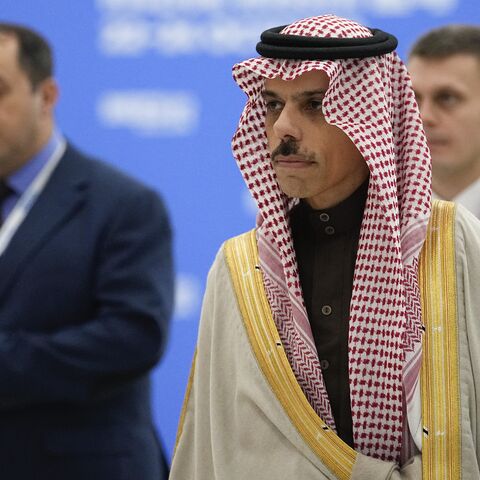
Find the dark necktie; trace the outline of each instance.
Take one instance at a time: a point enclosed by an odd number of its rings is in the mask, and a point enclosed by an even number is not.
[[[8,186],[4,180],[0,179],[0,227],[3,223],[3,213],[2,209],[4,200],[9,196],[12,192],[11,188]]]

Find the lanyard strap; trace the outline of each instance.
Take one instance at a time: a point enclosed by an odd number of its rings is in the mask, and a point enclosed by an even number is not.
[[[37,199],[43,190],[58,163],[66,150],[66,140],[60,141],[47,162],[24,193],[23,193],[13,209],[7,217],[0,229],[0,256],[4,253],[12,238],[23,222]]]

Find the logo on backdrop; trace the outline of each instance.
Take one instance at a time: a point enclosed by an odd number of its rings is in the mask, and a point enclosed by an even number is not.
[[[97,102],[97,113],[99,120],[105,127],[114,129],[125,128],[129,129],[141,136],[183,136],[192,134],[197,128],[199,119],[200,104],[196,97],[193,93],[176,91],[172,92],[161,90],[116,90],[103,92]]]
[[[197,277],[191,274],[181,273],[176,276],[175,291],[175,298],[174,317],[178,320],[187,320],[193,315],[197,313],[200,305],[203,292],[203,286]]]
[[[160,55],[171,56],[194,54],[206,54],[215,56],[232,54],[237,55],[254,54],[252,47],[258,39],[258,33],[271,26],[289,22],[293,19],[319,14],[319,0],[313,0],[215,0],[97,0],[96,5],[100,13],[99,48],[107,56],[139,56],[156,52]],[[362,21],[362,15],[402,16],[422,12],[437,15],[446,15],[458,6],[458,0],[371,0],[367,3],[362,0],[323,0],[321,4],[321,11],[326,13],[333,12],[340,16],[352,17]]]

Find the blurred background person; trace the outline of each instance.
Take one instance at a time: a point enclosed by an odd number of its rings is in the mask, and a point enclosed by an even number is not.
[[[480,27],[471,25],[447,25],[428,32],[417,40],[410,52],[408,65],[432,156],[433,174],[433,191],[439,198],[456,201],[471,210],[476,216],[480,218]]]
[[[156,193],[118,171],[79,152],[67,141],[55,124],[53,111],[58,97],[58,88],[53,76],[51,48],[43,38],[28,28],[0,22],[0,459],[3,480],[77,480],[161,479],[167,477],[166,461],[154,428],[150,408],[149,370],[157,363],[164,349],[172,306],[172,285],[171,232],[165,208]]]

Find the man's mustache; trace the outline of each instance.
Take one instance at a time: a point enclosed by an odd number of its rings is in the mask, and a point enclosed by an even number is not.
[[[271,157],[272,161],[275,160],[276,156],[280,155],[287,156],[298,153],[299,149],[298,143],[292,139],[282,140],[276,149],[272,152]]]

